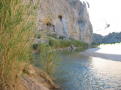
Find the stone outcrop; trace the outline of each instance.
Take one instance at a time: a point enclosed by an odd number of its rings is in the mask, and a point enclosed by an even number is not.
[[[87,9],[89,6],[90,5],[86,2],[82,2],[79,0],[40,0],[40,3],[38,11],[38,20],[37,27],[38,25],[37,34],[39,33],[46,32],[50,34],[51,33],[55,34],[59,36],[64,36],[62,37],[69,38],[79,40],[80,40],[89,44],[93,43],[92,42],[92,25],[91,25]]]

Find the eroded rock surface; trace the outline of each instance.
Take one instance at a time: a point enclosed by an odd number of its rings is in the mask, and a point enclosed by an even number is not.
[[[40,3],[38,11],[38,32],[36,33],[44,31],[51,33],[54,33],[58,35],[58,36],[62,36],[68,38],[72,38],[74,39],[83,41],[89,44],[93,43],[92,42],[92,26],[89,17],[87,9],[89,6],[88,2],[82,2],[79,0],[40,0]]]
[[[20,81],[21,79],[20,83],[21,82],[20,84],[22,88],[21,90],[59,90],[59,87],[55,84],[50,76],[40,69],[37,68],[32,66],[33,65],[30,65],[26,68],[25,68],[23,72],[25,74],[22,75]]]

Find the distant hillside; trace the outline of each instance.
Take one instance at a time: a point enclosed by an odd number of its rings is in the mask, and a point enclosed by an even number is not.
[[[95,34],[94,32],[93,37],[93,43],[99,44],[103,42],[102,41],[104,37],[102,35],[98,34]]]
[[[112,33],[111,33],[105,36],[103,36],[99,34],[93,34],[93,43],[97,44],[106,43],[117,43],[121,42],[121,32],[119,33],[114,32]]]

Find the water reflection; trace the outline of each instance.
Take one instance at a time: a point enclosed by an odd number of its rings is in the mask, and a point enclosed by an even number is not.
[[[118,76],[121,75],[121,62],[115,61],[111,61],[99,58],[97,58],[93,57],[92,60],[92,65],[94,69],[95,70],[97,70],[95,71],[99,73],[100,72],[108,74],[108,73],[112,75],[113,76]],[[117,74],[118,74],[119,75],[117,75]]]
[[[58,69],[56,73],[57,83],[65,90],[121,90],[121,62],[117,61],[112,61],[104,59],[92,57],[88,57],[83,55],[75,54],[73,54],[69,56],[67,55],[62,55],[62,60],[63,60]]]

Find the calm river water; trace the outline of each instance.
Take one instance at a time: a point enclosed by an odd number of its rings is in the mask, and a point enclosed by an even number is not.
[[[82,55],[78,53],[73,53],[75,54],[67,55],[62,55],[61,58],[62,59],[61,64],[58,65],[58,69],[55,76],[56,76],[57,82],[63,89],[64,90],[121,90],[121,62],[119,61],[108,60],[99,58],[91,57]]]

